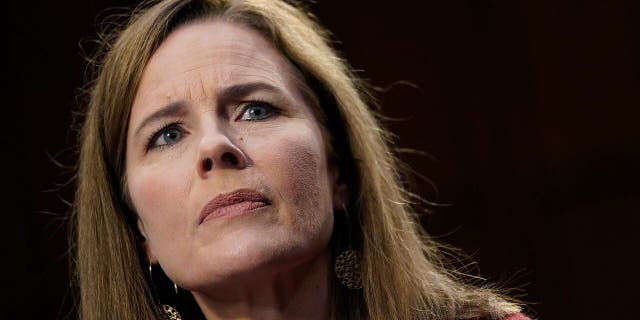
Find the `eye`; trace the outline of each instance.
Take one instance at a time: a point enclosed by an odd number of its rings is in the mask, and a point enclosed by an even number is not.
[[[265,119],[273,115],[275,111],[273,106],[268,103],[259,101],[252,101],[247,103],[240,118],[240,120],[252,121],[261,120]]]
[[[177,124],[171,124],[161,129],[155,133],[150,140],[149,149],[160,147],[165,147],[174,144],[178,142],[183,138],[184,132]]]

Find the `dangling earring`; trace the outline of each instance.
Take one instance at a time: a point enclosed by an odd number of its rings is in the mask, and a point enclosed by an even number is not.
[[[182,320],[181,316],[180,315],[177,310],[170,306],[169,305],[163,304],[161,307],[162,314],[163,320]]]
[[[163,320],[182,320],[181,316],[180,315],[176,309],[169,305],[160,303],[159,312],[160,315]],[[156,291],[155,288],[155,284],[153,283],[152,270],[152,265],[150,261],[149,266],[149,275],[154,291]],[[178,292],[177,285],[174,281],[174,289],[177,295]],[[157,297],[157,292],[156,295]]]
[[[348,213],[345,204],[342,205],[346,216],[347,226],[348,249],[342,252],[336,257],[335,266],[335,275],[346,288],[355,290],[362,289],[361,264],[361,253],[351,247],[351,231]]]

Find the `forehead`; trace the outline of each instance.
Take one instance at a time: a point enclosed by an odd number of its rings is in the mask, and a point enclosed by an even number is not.
[[[162,99],[189,98],[183,95],[198,96],[193,87],[196,81],[200,87],[200,95],[206,95],[215,88],[239,82],[251,82],[260,81],[285,89],[291,89],[292,83],[302,78],[297,71],[275,47],[275,46],[256,31],[236,23],[218,20],[202,20],[179,27],[167,37],[152,56],[143,73],[134,104]]]

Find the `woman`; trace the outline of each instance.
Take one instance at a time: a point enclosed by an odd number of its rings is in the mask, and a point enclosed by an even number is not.
[[[311,15],[283,1],[169,0],[150,3],[134,12],[129,23],[112,37],[92,85],[86,117],[81,133],[77,191],[74,208],[77,281],[80,293],[79,311],[81,319],[154,319],[162,315],[170,318],[353,319],[524,319],[517,306],[489,289],[466,284],[449,272],[439,255],[439,246],[422,231],[409,203],[409,195],[401,186],[396,158],[389,149],[385,133],[368,107],[369,92],[328,44],[328,36]]]

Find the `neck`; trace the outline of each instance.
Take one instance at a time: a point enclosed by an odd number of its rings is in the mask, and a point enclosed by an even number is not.
[[[207,320],[224,319],[328,319],[332,316],[332,304],[330,264],[330,255],[327,249],[325,252],[312,260],[289,269],[285,269],[269,277],[264,277],[247,282],[243,285],[214,292],[192,292],[195,298]]]

